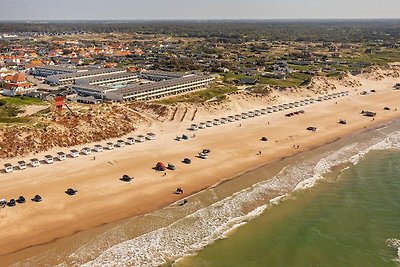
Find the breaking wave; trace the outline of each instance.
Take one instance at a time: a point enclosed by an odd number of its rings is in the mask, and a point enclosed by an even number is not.
[[[326,173],[330,171],[332,167],[345,163],[357,164],[365,154],[372,150],[393,149],[400,149],[400,134],[395,133],[387,136],[376,137],[367,142],[346,145],[335,151],[329,151],[308,159],[293,166],[287,166],[271,179],[257,183],[232,195],[199,210],[167,226],[110,247],[92,261],[87,262],[82,266],[159,266],[168,262],[172,262],[184,256],[199,250],[216,240],[224,238],[233,230],[263,213],[269,206],[280,202],[291,192],[311,187]],[[79,260],[71,255],[69,259],[79,265]]]
[[[390,247],[397,249],[397,257],[399,257],[395,260],[399,262],[400,262],[400,240],[398,239],[388,239],[387,241],[386,239],[386,244]]]

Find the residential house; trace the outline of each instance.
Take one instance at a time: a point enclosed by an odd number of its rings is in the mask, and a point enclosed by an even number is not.
[[[254,78],[241,78],[238,82],[239,85],[254,85],[258,83],[259,81],[258,79]]]
[[[29,92],[34,91],[32,88],[32,84],[26,80],[26,78],[24,75],[17,73],[18,74],[6,76],[4,80],[5,80],[5,84],[3,90],[3,95],[12,96],[20,95],[25,94]]]

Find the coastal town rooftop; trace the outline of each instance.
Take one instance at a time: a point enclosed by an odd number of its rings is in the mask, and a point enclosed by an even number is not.
[[[139,76],[135,73],[131,72],[123,72],[119,73],[115,73],[98,76],[89,77],[77,80],[76,83],[79,84],[103,84],[119,82],[119,81],[124,82],[122,81],[138,80]]]
[[[126,70],[121,68],[108,68],[106,69],[99,69],[81,72],[68,73],[49,76],[48,79],[56,80],[56,79],[60,80],[65,79],[80,79],[92,77],[98,75],[104,75],[114,73],[121,73],[126,72]]]
[[[165,80],[183,77],[187,75],[182,73],[176,72],[171,72],[159,70],[142,70],[140,74],[142,78],[146,78],[146,79],[159,81],[161,80]]]

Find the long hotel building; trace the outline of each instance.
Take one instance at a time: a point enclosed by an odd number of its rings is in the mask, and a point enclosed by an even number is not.
[[[49,65],[45,66],[40,66],[36,67],[32,70],[32,74],[36,76],[47,77],[55,75],[65,74],[69,74],[87,71],[88,70],[82,69],[77,69],[72,67],[59,65]]]
[[[95,77],[96,78],[103,76],[114,74],[126,73],[127,71],[125,69],[119,68],[109,68],[107,69],[101,69],[91,70],[80,72],[68,73],[49,76],[47,78],[48,83],[53,84],[72,84],[76,82],[81,79],[87,79]]]
[[[139,85],[134,85],[121,88],[110,88],[105,86],[91,85],[73,85],[72,89],[84,96],[93,96],[97,98],[119,102],[125,101],[142,100],[147,100],[154,99],[186,92],[206,87],[215,78],[210,75],[200,75],[190,74],[192,75],[187,75],[176,78],[172,78],[165,80]]]
[[[121,73],[116,73],[104,75],[90,77],[90,78],[79,79],[75,80],[75,84],[81,85],[84,84],[95,85],[104,86],[114,84],[127,84],[135,82],[139,82],[139,75],[135,73],[131,72],[123,72]]]

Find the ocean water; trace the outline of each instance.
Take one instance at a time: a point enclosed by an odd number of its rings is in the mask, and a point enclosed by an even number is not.
[[[337,266],[400,266],[399,255],[397,249],[400,245],[400,151],[374,151],[369,153],[357,164],[342,171],[331,173],[313,188],[297,192],[281,203],[266,210],[262,215],[236,230],[227,238],[216,242],[202,250],[195,255],[181,260],[174,264],[175,267],[190,266]]]

